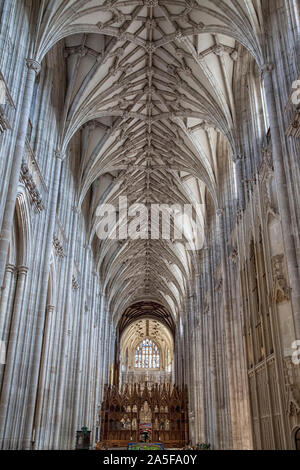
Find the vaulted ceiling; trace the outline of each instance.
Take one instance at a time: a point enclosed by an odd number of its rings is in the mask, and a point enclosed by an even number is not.
[[[120,336],[123,334],[124,330],[130,326],[133,322],[137,322],[141,320],[146,318],[150,318],[154,319],[161,324],[168,328],[173,335],[175,332],[175,327],[172,315],[162,306],[154,302],[138,302],[138,303],[131,305],[125,311],[121,318],[118,326]]]
[[[41,60],[54,44],[64,38],[67,73],[67,89],[64,110],[61,120],[61,147],[64,152],[74,137],[80,135],[81,161],[78,173],[78,204],[79,208],[89,198],[90,241],[95,240],[99,219],[97,212],[98,204],[108,203],[118,207],[119,197],[127,196],[129,204],[142,203],[149,206],[153,203],[201,205],[200,220],[187,220],[188,233],[197,225],[197,230],[204,234],[207,199],[218,208],[219,159],[230,158],[236,152],[234,132],[236,119],[233,86],[235,64],[239,59],[241,44],[250,51],[259,64],[263,61],[259,39],[261,32],[261,9],[259,0],[122,0],[100,1],[50,0],[42,2],[38,39],[36,43],[36,59]],[[117,322],[127,307],[140,301],[157,302],[176,317],[181,312],[184,298],[188,291],[188,280],[196,269],[196,251],[186,249],[186,240],[117,240],[107,239],[97,243],[99,259],[98,266],[111,311]]]

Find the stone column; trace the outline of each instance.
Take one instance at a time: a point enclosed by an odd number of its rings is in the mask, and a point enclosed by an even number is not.
[[[226,250],[225,233],[225,226],[223,210],[217,210],[218,222],[218,234],[220,246],[221,256],[222,273],[223,301],[225,330],[226,356],[226,360],[225,362],[227,367],[229,384],[229,399],[230,397],[229,406],[230,408],[234,408],[234,401],[232,398],[232,396],[234,389],[233,362],[232,343],[231,330],[230,307],[230,301],[229,299],[230,293],[228,281],[227,262]],[[229,443],[231,442],[231,436],[227,436],[226,442]],[[233,409],[232,413],[228,410],[230,415],[229,417],[236,415]]]
[[[106,383],[106,379],[107,375],[106,372],[109,367],[107,363],[108,353],[107,348],[108,350],[109,345],[108,340],[109,320],[109,313],[106,308],[106,306],[105,305],[104,312],[104,322],[105,322],[103,327],[104,329],[103,345],[102,354],[103,361],[102,362],[102,372],[101,383],[102,389]]]
[[[96,375],[97,373],[96,382],[96,396],[97,410],[98,414],[97,417],[99,430],[101,430],[101,422],[99,412],[100,411],[103,398],[103,394],[104,388],[102,384],[102,379],[103,357],[102,353],[103,333],[103,326],[104,314],[105,310],[104,307],[105,303],[105,299],[103,293],[100,293],[100,301],[99,303],[100,311],[98,329],[98,350],[96,366]]]
[[[11,231],[12,228],[19,180],[22,160],[24,152],[27,131],[35,80],[37,75],[40,71],[40,64],[34,60],[28,58],[26,62],[28,68],[23,100],[22,108],[20,112],[21,117],[18,130],[16,143],[14,151],[10,176],[5,208],[4,212],[0,237],[0,287],[2,287],[3,283]]]
[[[46,412],[49,399],[47,391],[47,384],[50,378],[51,370],[49,358],[51,355],[53,344],[51,344],[53,325],[53,318],[55,311],[55,306],[49,304],[46,309],[45,337],[44,345],[48,348],[44,350],[41,365],[41,371],[40,386],[38,400],[35,417],[35,449],[40,449],[44,443],[42,438],[45,431],[42,427],[42,411]],[[44,404],[46,400],[47,404]]]
[[[291,0],[291,3],[294,14],[295,22],[298,32],[298,37],[299,39],[300,31],[300,7],[299,0]]]
[[[75,431],[87,424],[82,422],[83,418],[84,392],[85,383],[84,382],[84,364],[87,353],[85,346],[86,333],[88,320],[86,299],[87,297],[88,269],[90,266],[90,258],[91,248],[87,244],[85,247],[84,260],[84,265],[82,279],[82,294],[80,308],[80,314],[77,349],[78,359],[76,373],[74,403],[74,431]],[[79,428],[75,429],[75,427]]]
[[[15,296],[13,314],[7,352],[6,364],[1,395],[0,408],[0,446],[4,449],[10,448],[10,441],[13,428],[14,410],[14,406],[18,389],[18,373],[22,359],[22,355],[23,347],[22,343],[24,339],[24,327],[26,323],[26,319],[22,317],[22,307],[25,290],[28,268],[21,265],[18,269],[18,277]]]
[[[217,425],[218,421],[218,414],[219,406],[218,395],[217,376],[216,365],[217,361],[216,346],[216,335],[215,331],[216,329],[215,324],[217,320],[215,313],[216,311],[214,307],[215,301],[214,303],[213,282],[213,271],[212,266],[213,258],[211,255],[211,250],[212,249],[208,248],[207,253],[207,270],[208,288],[210,299],[210,315],[211,319],[210,330],[208,334],[208,338],[210,345],[210,352],[209,356],[210,368],[209,374],[211,385],[211,421],[210,425],[212,429],[210,429],[208,435],[209,435],[211,444],[217,446],[219,445],[219,440],[218,435],[220,432]]]
[[[8,339],[11,317],[10,298],[11,292],[11,288],[16,268],[14,265],[8,264],[6,267],[5,280],[4,284],[1,298],[0,311],[0,329],[1,335],[0,340],[4,342],[6,348]],[[5,366],[4,364],[0,364],[0,391],[2,386],[2,382]]]
[[[54,230],[55,226],[57,204],[61,171],[63,158],[60,152],[56,152],[55,166],[53,178],[52,189],[49,199],[49,215],[47,231],[47,236],[45,248],[44,265],[42,275],[39,308],[37,314],[37,318],[34,339],[35,341],[32,360],[31,376],[29,386],[29,392],[26,421],[24,432],[23,448],[30,449],[31,445],[32,432],[35,412],[39,375],[44,332],[46,308],[49,276],[51,256]]]
[[[99,319],[98,328],[98,351],[96,367],[96,371],[97,377],[96,382],[97,386],[96,387],[97,401],[98,405],[101,405],[103,390],[102,391],[101,377],[101,373],[103,364],[102,363],[103,357],[102,353],[103,331],[103,326],[102,328],[103,323],[104,307],[105,301],[104,296],[103,294],[99,294],[101,298],[99,303],[100,307]]]
[[[6,264],[5,275],[5,280],[1,297],[0,310],[0,333],[4,332],[7,314],[7,309],[10,292],[11,282],[16,269],[15,265],[10,264]],[[3,339],[3,337],[0,338],[1,339]]]
[[[262,67],[262,72],[264,80],[266,98],[268,109],[272,141],[272,149],[274,168],[278,199],[285,250],[287,264],[291,291],[291,299],[296,337],[300,340],[300,278],[298,264],[297,253],[294,239],[295,235],[292,229],[293,226],[289,202],[289,194],[287,185],[287,181],[284,164],[284,158],[281,142],[282,135],[279,124],[274,90],[272,73],[274,68],[272,64],[267,64]]]
[[[60,363],[58,377],[58,387],[55,410],[56,420],[55,420],[58,424],[55,434],[54,445],[54,449],[60,449],[59,448],[63,426],[63,412],[64,394],[66,386],[67,372],[67,364],[68,360],[67,356],[70,340],[68,333],[70,327],[72,311],[72,286],[73,270],[74,256],[76,244],[78,214],[77,210],[74,210],[74,214],[72,227],[71,238],[69,248],[69,262],[68,264],[69,268],[67,274],[67,293],[65,302],[66,304],[63,321],[60,359],[58,362]]]
[[[196,310],[195,322],[194,326],[195,330],[195,355],[194,359],[195,363],[195,395],[196,407],[195,411],[197,432],[197,440],[203,442],[204,442],[204,437],[205,420],[204,416],[205,406],[204,385],[203,368],[204,370],[203,345],[203,336],[202,319],[204,307],[203,304],[202,287],[202,276],[198,273],[196,276],[196,282],[197,302],[195,302]],[[196,316],[198,317],[196,321]]]

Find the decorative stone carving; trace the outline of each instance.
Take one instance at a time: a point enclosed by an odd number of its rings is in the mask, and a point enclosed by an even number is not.
[[[290,417],[291,416],[297,416],[300,412],[300,401],[299,392],[298,388],[291,385],[289,385],[288,388],[288,404],[287,411]]]
[[[54,234],[53,239],[53,246],[58,257],[62,259],[66,257],[66,255],[64,252],[63,246],[59,239],[58,239],[57,235]]]
[[[144,0],[144,5],[148,7],[153,7],[158,6],[158,0]]]
[[[9,129],[10,129],[10,125],[8,120],[5,116],[4,109],[1,105],[0,107],[0,132],[2,133]]]
[[[26,59],[26,64],[28,68],[28,69],[32,70],[38,75],[40,73],[41,67],[40,63],[32,59]]]
[[[27,190],[28,190],[31,199],[33,204],[35,205],[37,211],[40,212],[44,210],[45,208],[42,202],[42,198],[38,190],[31,174],[30,173],[29,168],[26,162],[23,162],[21,166],[21,181],[23,181]]]
[[[221,278],[219,278],[216,283],[215,289],[217,292],[221,292],[223,285],[223,279]]]
[[[224,54],[224,47],[221,45],[217,45],[219,46],[216,46],[214,51],[216,55],[222,57]]]
[[[261,66],[260,71],[262,77],[263,79],[265,75],[272,72],[274,69],[274,64],[270,63],[266,63]]]
[[[295,366],[292,362],[291,357],[286,357],[283,363],[284,365],[284,371],[286,387],[287,399],[287,412],[290,417],[295,417],[297,420],[297,417],[300,413],[300,393],[299,384],[300,379],[299,366]]]
[[[235,265],[238,261],[239,257],[238,250],[235,248],[233,248],[229,256],[230,259]]]
[[[196,34],[200,32],[205,28],[205,24],[201,22],[199,22],[193,29],[195,33]]]
[[[233,50],[231,54],[230,55],[231,58],[235,63],[238,59],[238,52],[237,50]]]
[[[11,129],[11,125],[8,118],[8,112],[10,108],[16,109],[15,108],[15,106],[4,78],[0,70],[0,132],[2,133],[6,131]]]
[[[286,133],[289,137],[300,138],[300,108],[298,108],[295,112],[289,125]]]
[[[79,288],[79,283],[76,277],[73,274],[72,279],[72,289],[74,290],[78,290]]]
[[[277,255],[272,258],[272,263],[273,279],[274,285],[273,296],[277,304],[290,300],[290,288],[289,288],[284,270],[284,255]]]
[[[204,315],[208,315],[210,311],[210,305],[208,301],[207,300],[204,302],[203,309],[203,313]]]
[[[272,148],[269,144],[269,146],[263,148],[262,150],[262,154],[263,158],[261,168],[266,170],[269,171],[274,171],[272,153]]]

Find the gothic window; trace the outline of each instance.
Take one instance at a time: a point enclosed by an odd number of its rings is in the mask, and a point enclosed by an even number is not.
[[[159,358],[159,350],[156,344],[151,340],[147,338],[140,343],[136,348],[135,361],[135,367],[138,368],[148,369],[151,368],[157,369],[160,365]]]

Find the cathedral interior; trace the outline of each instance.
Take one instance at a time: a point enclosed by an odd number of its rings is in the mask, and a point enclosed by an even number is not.
[[[201,445],[218,450],[300,450],[300,0],[0,0],[0,450],[73,450],[86,438],[89,449],[122,447],[145,438],[172,448]],[[132,218],[141,208],[166,207],[160,218],[139,224],[129,238],[123,208],[125,200]],[[193,212],[172,219],[172,237],[163,236],[163,217],[172,205],[192,207]],[[117,215],[104,238],[98,234],[104,218],[100,207],[114,208]],[[181,220],[185,229],[182,237],[175,237]]]

